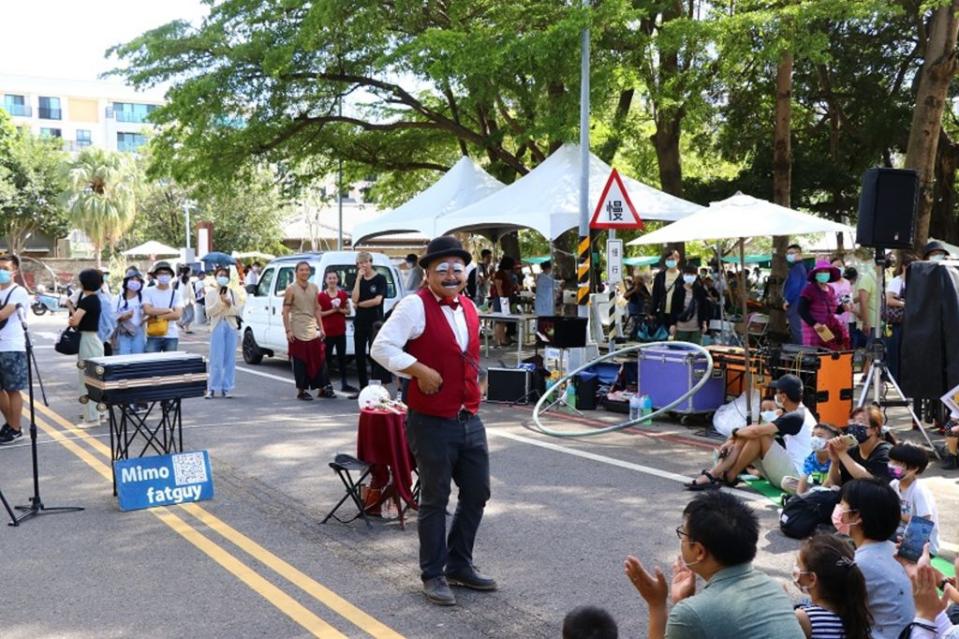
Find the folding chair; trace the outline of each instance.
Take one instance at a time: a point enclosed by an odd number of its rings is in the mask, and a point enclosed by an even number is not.
[[[349,523],[362,516],[368,528],[372,529],[372,525],[367,516],[360,493],[360,488],[363,482],[371,473],[370,465],[350,455],[339,453],[329,465],[339,477],[345,488],[345,494],[320,523],[325,524],[331,517],[341,523]],[[335,514],[347,500],[351,498],[357,509],[357,514],[348,519],[342,519]],[[359,477],[354,481],[352,472],[360,473]]]
[[[747,318],[747,331],[748,337],[758,346],[765,346],[767,335],[770,316],[759,313],[751,313]]]

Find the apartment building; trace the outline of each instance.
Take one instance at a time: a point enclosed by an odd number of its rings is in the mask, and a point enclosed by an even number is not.
[[[36,134],[63,139],[66,150],[78,151],[85,147],[92,146],[113,150],[135,152],[146,140],[152,126],[147,120],[148,115],[164,102],[161,91],[139,92],[121,84],[103,81],[92,82],[41,78],[0,74],[0,107],[8,113],[17,127],[28,127]]]

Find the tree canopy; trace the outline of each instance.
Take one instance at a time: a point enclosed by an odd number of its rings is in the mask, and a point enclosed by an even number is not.
[[[508,182],[527,172],[563,142],[577,139],[580,28],[590,28],[593,150],[639,178],[702,204],[742,190],[763,198],[771,197],[773,117],[777,63],[786,51],[795,58],[792,89],[792,205],[853,222],[862,171],[873,165],[902,165],[931,16],[942,2],[922,3],[893,0],[748,0],[719,4],[696,0],[605,0],[585,9],[579,3],[550,0],[476,0],[466,3],[443,0],[223,0],[197,25],[173,21],[111,50],[126,66],[117,72],[139,87],[170,83],[169,102],[150,117],[159,125],[151,171],[187,185],[242,183],[265,165],[277,169],[283,186],[295,188],[329,172],[335,159],[346,160],[348,173],[384,178],[374,192],[396,200],[465,153],[481,159],[495,176]],[[938,199],[932,221],[956,218],[955,200]],[[956,152],[947,128],[939,156]],[[954,188],[955,172],[942,165],[944,183]],[[949,102],[945,120],[955,119]]]

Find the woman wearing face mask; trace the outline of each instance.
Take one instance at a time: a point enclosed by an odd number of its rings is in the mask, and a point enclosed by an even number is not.
[[[675,340],[689,342],[696,344],[702,344],[702,335],[706,332],[708,323],[708,305],[704,288],[699,281],[697,267],[688,263],[683,269],[682,284],[674,287],[672,298],[670,324],[670,334]]]
[[[851,448],[843,436],[833,438],[829,442],[828,447],[830,462],[829,476],[826,482],[826,486],[842,486],[852,479],[867,479],[874,478],[886,482],[890,481],[891,477],[889,470],[889,455],[892,445],[885,440],[883,430],[883,417],[879,408],[872,406],[853,411],[850,424],[846,427],[846,435],[853,435],[859,443]]]
[[[146,341],[145,329],[143,324],[142,303],[142,294],[143,280],[140,274],[136,271],[127,274],[123,281],[121,291],[115,296],[112,306],[116,317],[117,355],[139,354],[144,352]]]
[[[206,310],[210,324],[211,336],[209,352],[209,377],[206,398],[211,400],[218,392],[224,397],[230,397],[235,385],[235,356],[238,340],[240,319],[245,301],[245,292],[236,284],[231,281],[229,268],[217,267],[214,280],[205,292]]]
[[[817,535],[806,540],[801,546],[793,572],[793,581],[802,592],[809,595],[811,603],[796,608],[795,613],[807,639],[869,639],[872,619],[867,603],[867,595],[864,577],[854,560],[854,552],[848,543],[832,535]]]
[[[680,269],[680,254],[678,250],[671,250],[664,253],[662,267],[654,278],[650,314],[654,316],[661,326],[668,327],[672,325],[672,314],[675,289],[682,288],[683,284]]]
[[[896,558],[896,546],[890,539],[895,532],[900,518],[899,496],[887,483],[874,479],[859,479],[848,482],[843,488],[840,502],[832,512],[832,521],[838,532],[851,538],[856,548],[855,562],[862,572],[866,586],[868,606],[873,619],[871,636],[875,639],[897,639],[902,631],[915,617],[910,581],[905,570]]]
[[[71,315],[68,321],[69,326],[76,328],[81,336],[78,355],[79,377],[79,385],[81,396],[86,396],[85,372],[83,367],[87,359],[104,356],[104,346],[98,334],[101,309],[101,303],[98,295],[103,283],[102,273],[94,269],[85,269],[79,273],[79,280],[82,287],[76,309]],[[90,427],[99,425],[101,416],[94,401],[87,401],[83,406],[83,421],[80,427]]]
[[[840,304],[830,283],[841,279],[841,271],[826,261],[820,261],[808,275],[809,282],[800,294],[798,312],[802,322],[802,344],[808,346],[821,347],[836,351],[849,349],[848,328],[838,319],[837,314],[849,310],[846,305]]]

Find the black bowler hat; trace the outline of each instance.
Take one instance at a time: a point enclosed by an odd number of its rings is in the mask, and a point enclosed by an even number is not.
[[[428,244],[425,255],[419,259],[420,267],[427,268],[429,264],[437,259],[445,257],[458,257],[463,259],[465,264],[469,264],[472,258],[471,254],[467,251],[463,249],[461,242],[452,236],[441,236],[434,239]]]

